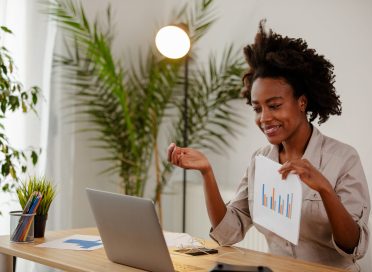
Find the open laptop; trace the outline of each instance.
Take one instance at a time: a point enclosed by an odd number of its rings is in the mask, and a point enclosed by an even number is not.
[[[175,272],[163,234],[155,209],[153,202],[147,199],[113,193],[95,190],[87,188],[86,190],[91,208],[94,215],[98,230],[102,240],[107,257],[114,262],[137,268],[154,272]]]

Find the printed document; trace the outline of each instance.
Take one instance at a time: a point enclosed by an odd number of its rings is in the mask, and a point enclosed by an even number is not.
[[[103,244],[101,240],[100,236],[82,235],[73,235],[64,238],[46,242],[38,245],[35,247],[43,247],[50,248],[63,249],[89,251],[101,248],[103,247]]]
[[[257,224],[275,233],[293,244],[297,245],[299,236],[302,201],[302,182],[297,175],[289,174],[286,180],[282,180],[282,176],[277,172],[282,165],[261,155],[256,157],[255,166],[254,194],[253,217],[253,221]]]

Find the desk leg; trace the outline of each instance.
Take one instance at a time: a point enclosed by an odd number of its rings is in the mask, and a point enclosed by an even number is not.
[[[8,255],[2,254],[0,254],[0,272],[12,272],[13,270],[13,257]]]

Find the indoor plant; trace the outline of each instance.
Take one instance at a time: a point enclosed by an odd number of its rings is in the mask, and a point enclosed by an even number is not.
[[[167,143],[173,141],[180,144],[184,120],[182,116],[183,108],[183,61],[170,61],[156,54],[154,48],[148,48],[146,56],[138,56],[139,66],[125,69],[121,62],[113,57],[111,46],[114,35],[112,31],[110,9],[107,10],[107,27],[102,28],[99,21],[90,22],[85,14],[84,7],[72,1],[57,1],[47,3],[46,11],[50,16],[64,31],[66,39],[64,53],[55,57],[54,66],[56,74],[60,76],[65,84],[65,90],[72,94],[70,102],[83,122],[88,121],[91,126],[88,130],[98,132],[99,136],[93,139],[95,146],[105,150],[110,154],[103,159],[112,162],[106,172],[119,174],[123,192],[132,195],[143,196],[145,184],[148,178],[150,166],[155,163],[157,188],[155,199],[159,202],[162,189],[173,169],[166,161],[164,151],[166,147],[161,144],[167,136]],[[242,120],[229,102],[238,98],[241,90],[241,75],[244,69],[244,62],[229,45],[221,59],[211,54],[207,67],[199,66],[192,60],[196,58],[196,45],[216,19],[212,0],[190,1],[176,13],[173,23],[181,22],[187,24],[193,46],[189,55],[190,59],[189,88],[189,144],[222,153],[223,147],[229,146],[225,135],[235,135]],[[164,129],[160,130],[161,124]]]
[[[42,199],[37,209],[35,217],[34,228],[34,237],[44,237],[45,227],[48,215],[48,211],[51,204],[54,198],[56,193],[56,189],[54,185],[45,177],[40,177],[32,176],[34,177],[29,177],[26,181],[22,181],[19,185],[16,190],[18,198],[22,208],[23,209],[33,192],[40,192],[42,195]]]
[[[20,111],[25,113],[31,111],[35,112],[35,106],[37,105],[40,89],[35,86],[25,90],[23,86],[16,78],[15,66],[11,54],[3,44],[2,46],[3,34],[12,34],[11,30],[4,26],[0,26],[0,111],[0,191],[8,192],[15,188],[21,173],[25,173],[27,169],[27,162],[30,157],[34,166],[37,162],[39,152],[32,149],[28,150],[19,150],[12,147],[9,143],[3,122],[9,113],[10,112],[16,112]]]

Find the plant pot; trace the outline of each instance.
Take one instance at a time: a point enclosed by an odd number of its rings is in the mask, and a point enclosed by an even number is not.
[[[36,238],[40,238],[44,237],[46,223],[48,215],[40,215],[36,214],[35,216],[34,223],[34,237]]]

